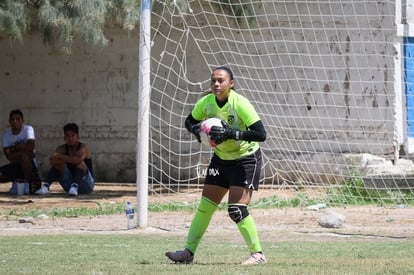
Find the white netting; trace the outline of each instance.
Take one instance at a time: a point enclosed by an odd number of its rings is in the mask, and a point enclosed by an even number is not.
[[[267,130],[268,138],[261,146],[264,158],[261,187],[277,189],[292,188],[301,192],[311,192],[320,199],[340,204],[359,199],[384,200],[383,193],[394,202],[404,201],[413,195],[410,178],[414,167],[409,160],[401,159],[393,164],[398,156],[401,136],[396,129],[395,109],[402,106],[396,106],[396,96],[402,92],[395,90],[395,69],[395,2],[359,0],[247,1],[240,0],[214,1],[153,1],[151,41],[151,84],[150,189],[153,193],[186,192],[202,186],[205,170],[211,154],[210,149],[201,146],[184,127],[184,121],[194,104],[210,86],[210,73],[213,68],[222,65],[229,66],[234,72],[237,91],[249,98],[256,108]]]

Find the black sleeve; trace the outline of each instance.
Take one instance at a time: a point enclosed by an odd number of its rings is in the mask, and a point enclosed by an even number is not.
[[[200,121],[197,120],[193,118],[191,112],[186,119],[185,122],[185,127],[190,133],[194,133],[192,131],[192,127],[196,124],[200,122]]]
[[[266,140],[266,132],[263,124],[261,120],[258,121],[250,126],[249,126],[247,130],[242,132],[241,137],[242,140],[249,141],[255,141],[262,142]]]

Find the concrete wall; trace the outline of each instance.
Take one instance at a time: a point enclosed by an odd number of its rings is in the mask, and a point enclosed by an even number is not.
[[[393,149],[393,100],[395,93],[392,83],[394,53],[393,42],[395,37],[392,13],[393,3],[367,3],[362,10],[354,3],[310,3],[299,1],[269,3],[261,11],[280,13],[271,23],[260,17],[269,37],[263,37],[263,33],[245,28],[237,32],[227,28],[219,29],[228,20],[227,16],[218,17],[221,21],[210,33],[215,39],[201,41],[206,37],[199,32],[199,26],[205,26],[217,19],[213,14],[197,12],[202,8],[213,9],[207,1],[201,1],[203,6],[192,6],[193,13],[186,16],[188,25],[182,30],[182,17],[165,17],[172,22],[154,20],[154,26],[161,22],[153,41],[152,52],[152,67],[150,175],[160,183],[171,181],[187,182],[189,177],[196,179],[195,168],[202,158],[198,156],[200,148],[190,142],[190,136],[183,127],[183,122],[192,105],[209,85],[209,73],[212,66],[222,64],[234,64],[238,91],[252,98],[268,130],[268,139],[263,146],[267,167],[273,174],[265,176],[273,179],[277,173],[296,174],[288,177],[294,179],[301,170],[312,176],[331,175],[336,168],[330,165],[343,166],[342,153],[366,153],[389,154]],[[119,29],[107,29],[106,34],[110,41],[109,47],[96,51],[76,42],[70,56],[59,55],[53,46],[45,45],[39,34],[26,35],[22,43],[0,38],[0,130],[6,129],[9,111],[14,108],[22,108],[27,123],[33,125],[36,129],[38,158],[43,175],[48,168],[48,157],[57,145],[63,142],[62,126],[69,121],[79,123],[81,139],[92,147],[97,181],[135,182],[135,157],[137,117],[138,69],[138,32],[129,34]],[[324,17],[296,16],[308,12],[321,13]],[[348,17],[339,11],[362,14]],[[262,92],[262,97],[251,96],[251,91]],[[273,42],[251,44],[263,39]],[[314,32],[307,31],[307,26],[314,26]],[[231,55],[226,52],[230,49],[238,49]],[[0,162],[6,161],[2,154]],[[157,66],[158,60],[164,66]],[[168,23],[175,25],[170,29]]]
[[[25,122],[35,127],[38,159],[43,175],[49,166],[48,158],[51,153],[63,140],[63,125],[68,122],[76,122],[80,127],[81,140],[92,148],[97,181],[135,182],[135,158],[137,115],[138,70],[138,33],[129,34],[119,29],[109,29],[105,32],[110,40],[109,46],[97,51],[75,43],[70,56],[58,54],[54,46],[45,45],[40,34],[25,35],[23,43],[0,38],[0,130],[8,128],[8,116],[11,109],[20,108],[24,112]],[[2,153],[0,163],[7,162]]]
[[[158,129],[171,139],[157,140],[156,162],[150,168],[169,177],[169,182],[184,180],[177,174],[187,168],[195,179],[199,168],[209,159],[199,157],[197,149],[184,142],[177,146],[168,146],[176,139],[190,139],[177,129],[169,126],[169,122],[178,120],[188,113],[185,104],[192,104],[209,86],[209,70],[217,65],[228,64],[232,67],[236,80],[236,89],[252,101],[265,125],[269,137],[262,145],[265,161],[264,178],[272,183],[285,180],[289,182],[323,183],[338,182],[335,177],[357,169],[354,164],[348,163],[345,155],[367,153],[383,156],[393,156],[395,136],[395,98],[401,91],[395,89],[394,83],[401,80],[395,77],[395,60],[400,58],[396,51],[395,4],[390,1],[364,2],[356,1],[267,1],[256,11],[257,21],[250,28],[225,15],[217,15],[218,8],[207,1],[191,2],[192,13],[185,14],[185,25],[181,16],[165,16],[153,40],[158,49],[153,51],[153,59],[162,64],[153,75],[152,95],[167,103],[152,114],[162,118],[156,122]],[[171,170],[164,163],[176,164]],[[164,147],[172,150],[165,152]],[[175,66],[172,73],[171,64]]]

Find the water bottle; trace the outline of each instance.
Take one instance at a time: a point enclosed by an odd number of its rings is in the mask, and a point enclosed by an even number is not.
[[[131,202],[129,200],[126,205],[125,212],[127,220],[127,229],[135,228],[134,227],[134,208]]]

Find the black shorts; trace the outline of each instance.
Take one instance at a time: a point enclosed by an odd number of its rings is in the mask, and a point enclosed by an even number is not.
[[[0,167],[0,171],[2,175],[7,177],[10,181],[13,181],[17,179],[23,179],[24,177],[21,165],[22,164],[18,161],[14,161]],[[33,176],[38,177],[38,173],[37,162],[34,160],[32,160],[32,170]]]
[[[0,167],[0,172],[1,172],[3,176],[5,176],[11,180],[12,181],[16,180],[17,179],[22,179],[23,177],[23,173],[22,171],[20,162],[12,162],[10,163]]]
[[[258,190],[260,176],[262,164],[261,150],[260,149],[250,155],[236,160],[223,160],[214,154],[207,171],[207,175],[205,180],[205,184],[215,185],[223,187],[228,189],[231,186],[239,186],[254,190]]]

